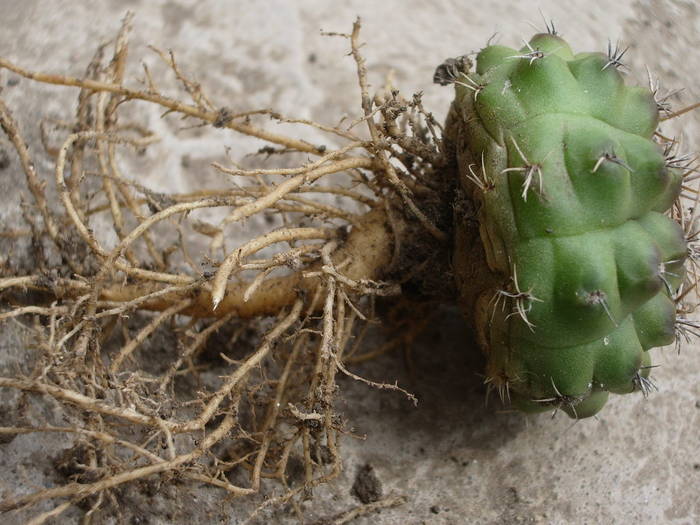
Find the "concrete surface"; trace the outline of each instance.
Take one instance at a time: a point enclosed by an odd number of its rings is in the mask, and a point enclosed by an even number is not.
[[[309,521],[331,516],[358,503],[350,491],[359,468],[371,463],[385,494],[405,494],[409,500],[404,506],[359,519],[355,523],[659,523],[690,524],[700,522],[700,365],[696,347],[686,346],[678,357],[671,348],[654,352],[661,367],[653,372],[660,391],[646,400],[640,395],[615,398],[598,418],[573,424],[567,417],[506,415],[484,405],[478,360],[456,313],[448,310],[412,352],[417,377],[410,377],[400,354],[387,355],[362,371],[377,379],[397,380],[422,398],[417,410],[393,393],[369,391],[365,386],[340,380],[347,399],[343,412],[364,440],[346,437],[342,445],[347,455],[344,474],[307,507]],[[129,77],[139,76],[141,58],[159,70],[145,44],[174,49],[182,66],[203,82],[217,102],[239,109],[270,106],[295,116],[333,123],[345,114],[357,115],[359,106],[353,68],[343,40],[320,36],[319,30],[348,32],[356,15],[361,15],[370,80],[377,87],[391,68],[403,93],[424,90],[426,106],[441,118],[447,112],[451,91],[431,84],[433,70],[444,58],[479,49],[495,31],[503,43],[517,45],[533,31],[527,21],[541,27],[540,8],[577,50],[604,50],[609,39],[631,45],[626,57],[634,79],[645,81],[644,65],[661,77],[666,88],[685,87],[683,103],[700,100],[700,9],[694,1],[517,1],[466,2],[462,0],[364,1],[173,1],[155,0],[93,1],[0,0],[0,55],[30,68],[80,75],[97,42],[113,36],[126,9],[135,11]],[[152,188],[162,185],[178,191],[211,182],[205,172],[194,182],[179,161],[186,154],[197,167],[221,156],[223,145],[254,150],[255,141],[193,133],[178,136],[151,111],[141,116],[164,137],[164,149],[177,142],[177,157],[162,157],[163,170],[148,177]],[[54,482],[42,450],[59,445],[55,436],[21,436],[0,447],[0,495]],[[2,95],[14,109],[35,149],[40,150],[36,118],[48,114],[55,117],[70,115],[74,92],[34,85],[1,72]],[[220,493],[198,490],[173,505],[162,501],[149,507],[150,523],[237,523],[244,509],[219,508]],[[0,172],[0,219],[4,228],[19,225],[18,173],[15,165]],[[0,365],[4,374],[22,359],[22,334],[4,324],[0,336]],[[667,127],[667,134],[685,134],[688,149],[698,149],[700,118],[697,113]],[[60,523],[78,522],[80,511],[64,514]],[[290,520],[288,515],[269,516],[270,522]],[[308,140],[322,140],[310,132]]]

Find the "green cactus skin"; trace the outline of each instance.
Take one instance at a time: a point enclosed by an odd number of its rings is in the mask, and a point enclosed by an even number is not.
[[[661,146],[652,140],[659,118],[656,102],[649,89],[626,86],[614,60],[602,53],[574,53],[566,42],[554,34],[537,34],[521,51],[498,45],[487,46],[476,57],[476,70],[455,78],[456,95],[448,118],[446,134],[455,144],[463,189],[477,205],[480,234],[488,266],[499,277],[498,284],[482,291],[475,306],[480,343],[488,357],[487,382],[510,395],[515,406],[528,412],[559,408],[576,418],[592,416],[602,408],[611,392],[620,394],[649,389],[649,349],[673,342],[676,308],[671,296],[683,281],[686,244],[681,228],[665,214],[679,195],[682,171],[669,166]]]

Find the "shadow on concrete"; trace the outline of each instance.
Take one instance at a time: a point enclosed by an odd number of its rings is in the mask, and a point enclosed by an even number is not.
[[[382,432],[382,438],[418,448],[435,447],[436,442],[449,446],[494,452],[517,436],[528,422],[522,414],[510,412],[501,403],[494,391],[486,404],[487,390],[483,382],[484,358],[466,324],[456,309],[442,308],[437,318],[417,339],[409,350],[400,349],[365,364],[354,367],[353,371],[375,381],[395,382],[419,398],[417,407],[398,392],[379,391],[345,378],[339,378],[344,404],[339,407],[360,432],[376,436],[378,432]]]

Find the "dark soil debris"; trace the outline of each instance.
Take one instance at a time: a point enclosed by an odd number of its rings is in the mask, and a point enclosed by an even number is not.
[[[4,170],[10,166],[10,159],[8,154],[4,148],[0,147],[0,170]]]
[[[351,492],[358,500],[364,504],[372,503],[378,501],[382,498],[383,492],[382,485],[371,464],[366,464],[359,469]]]

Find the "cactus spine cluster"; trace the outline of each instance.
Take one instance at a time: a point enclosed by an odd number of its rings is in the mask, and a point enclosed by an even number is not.
[[[457,92],[447,122],[447,135],[455,144],[463,190],[476,204],[480,235],[489,269],[499,277],[481,293],[473,306],[481,345],[488,357],[487,382],[512,398],[514,405],[528,412],[560,408],[576,419],[593,415],[603,407],[610,393],[646,392],[654,385],[647,379],[651,365],[649,349],[673,342],[676,311],[673,295],[683,279],[686,244],[682,230],[667,214],[680,192],[682,174],[653,137],[659,121],[659,109],[650,89],[624,85],[619,52],[574,54],[568,44],[554,33],[537,34],[520,50],[492,44],[477,54],[475,71],[459,71],[454,62],[447,65]],[[474,283],[460,282],[461,287],[474,287]]]

